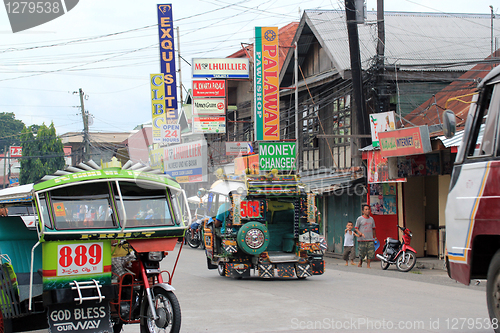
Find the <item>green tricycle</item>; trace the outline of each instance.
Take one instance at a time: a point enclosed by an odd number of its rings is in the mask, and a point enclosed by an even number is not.
[[[91,161],[46,176],[36,183],[0,190],[0,209],[4,212],[0,218],[0,332],[18,332],[49,328],[49,332],[120,332],[124,324],[139,323],[141,332],[179,332],[181,324],[180,306],[171,284],[182,246],[182,241],[190,216],[185,193],[177,183],[169,177],[148,167],[130,162],[123,165],[114,159],[100,166]],[[178,245],[178,254],[172,269],[166,272],[160,268],[160,262]]]

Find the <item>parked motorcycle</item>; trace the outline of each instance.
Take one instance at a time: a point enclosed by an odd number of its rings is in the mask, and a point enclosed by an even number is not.
[[[411,240],[412,236],[410,229],[404,227],[400,227],[398,224],[398,228],[402,230],[403,234],[403,242],[400,242],[399,240],[388,237],[385,242],[382,254],[377,254],[377,258],[381,260],[381,269],[386,270],[391,264],[395,264],[398,270],[404,272],[408,272],[415,266],[416,262],[416,252],[410,245]]]

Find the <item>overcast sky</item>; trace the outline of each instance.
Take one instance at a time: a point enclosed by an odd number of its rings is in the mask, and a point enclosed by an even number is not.
[[[79,97],[75,92],[81,87],[86,94],[85,107],[94,118],[90,131],[117,132],[130,131],[137,125],[151,120],[149,74],[159,72],[159,58],[156,4],[165,2],[145,0],[81,0],[76,7],[64,15],[50,22],[22,32],[12,33],[5,8],[0,8],[0,112],[12,112],[27,125],[54,122],[58,135],[83,129]],[[306,9],[343,9],[343,0],[240,0],[184,0],[172,2],[174,25],[180,29],[180,53],[187,62],[182,61],[182,77],[186,90],[190,88],[191,69],[189,63],[193,57],[225,57],[239,50],[242,43],[253,43],[254,26],[283,26],[293,21],[299,21],[302,11]],[[385,11],[441,12],[450,13],[490,13],[489,4],[494,5],[494,13],[499,13],[498,1],[471,0],[385,0]],[[376,10],[376,0],[367,0],[367,10]]]

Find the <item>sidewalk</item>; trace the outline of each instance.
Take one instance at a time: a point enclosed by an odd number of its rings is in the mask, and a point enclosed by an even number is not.
[[[417,257],[417,262],[415,268],[419,269],[440,270],[446,271],[446,268],[444,264],[444,260],[441,260],[436,257]],[[342,254],[340,254],[329,252],[325,252],[324,257],[327,258],[333,259],[334,262],[340,265],[344,265],[345,261],[342,258]],[[380,261],[376,258],[372,264],[372,267],[380,268]],[[355,261],[357,263],[359,262],[359,258],[356,258]]]

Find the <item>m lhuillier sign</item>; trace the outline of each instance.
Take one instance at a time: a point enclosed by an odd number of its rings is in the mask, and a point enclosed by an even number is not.
[[[249,58],[194,58],[192,66],[192,78],[249,78]]]
[[[267,143],[261,142],[259,145],[259,166],[260,170],[267,171],[274,169],[282,171],[296,170],[295,160],[296,156],[296,147],[295,143]]]

